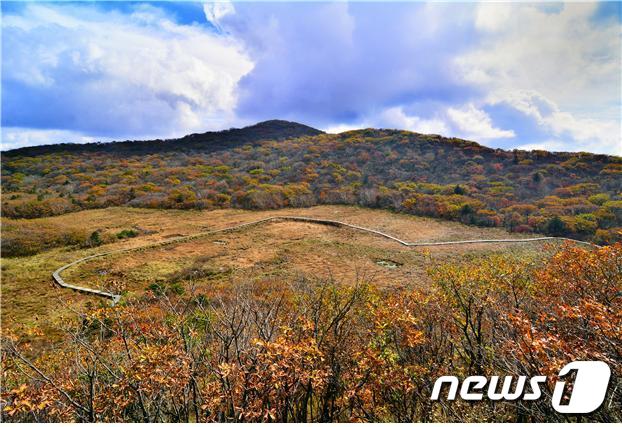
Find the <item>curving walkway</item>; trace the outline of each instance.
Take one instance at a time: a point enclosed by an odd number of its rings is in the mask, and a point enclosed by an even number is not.
[[[520,243],[551,240],[562,240],[596,247],[600,246],[587,242],[561,237],[545,237],[514,239],[484,239],[438,242],[407,242],[384,232],[339,221],[333,220],[294,216],[274,216],[229,227],[166,240],[138,247],[120,249],[93,255],[81,258],[63,266],[54,271],[52,275],[54,282],[62,287],[111,299],[113,307],[120,300],[121,295],[96,289],[82,287],[65,282],[59,273],[73,266],[92,259],[120,253],[133,252],[187,241],[214,234],[228,232],[273,221],[292,221],[313,223],[337,227],[345,227],[377,235],[391,240],[408,247],[442,246],[451,245],[489,243]]]

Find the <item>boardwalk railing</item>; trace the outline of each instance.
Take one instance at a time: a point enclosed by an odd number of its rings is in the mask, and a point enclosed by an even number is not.
[[[78,259],[55,270],[52,275],[54,282],[62,287],[111,299],[114,306],[122,296],[109,292],[75,285],[68,283],[62,278],[60,273],[73,266],[92,259],[120,253],[124,253],[143,250],[162,246],[184,242],[219,233],[225,233],[269,222],[282,221],[291,221],[313,223],[337,227],[344,227],[376,235],[391,240],[408,247],[415,247],[491,243],[521,243],[552,240],[560,240],[597,247],[598,245],[578,240],[561,237],[545,237],[510,239],[488,239],[434,242],[408,242],[383,232],[369,228],[358,226],[335,220],[296,216],[274,216],[255,221],[244,223],[229,227],[170,239],[137,247],[120,249],[92,255]]]

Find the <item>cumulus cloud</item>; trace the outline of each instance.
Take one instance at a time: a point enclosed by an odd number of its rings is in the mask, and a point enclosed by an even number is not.
[[[589,149],[599,152],[622,153],[620,120],[621,66],[621,42],[619,21],[595,22],[593,18],[599,3],[573,3],[561,5],[557,8],[539,4],[484,3],[477,6],[475,25],[484,35],[478,47],[456,58],[457,68],[466,81],[480,87],[488,93],[486,101],[491,105],[505,104],[524,114],[548,132],[557,141],[566,141],[562,149],[569,150]]]
[[[258,119],[279,117],[307,122],[318,127],[328,127],[340,124],[362,123],[378,112],[397,106],[410,110],[412,101],[441,100],[445,102],[463,101],[472,92],[469,86],[461,83],[450,67],[454,56],[468,48],[471,8],[466,5],[395,3],[389,8],[380,3],[282,3],[272,4],[236,3],[236,13],[224,17],[220,22],[226,31],[244,42],[255,65],[254,70],[242,79],[238,113],[243,116]]]
[[[402,107],[393,107],[384,111],[379,118],[379,123],[384,127],[388,127],[400,129],[404,129],[426,134],[437,134],[446,135],[450,133],[449,128],[443,120],[437,118],[423,119],[421,117],[410,115],[412,116],[407,115]]]
[[[450,107],[444,110],[437,111],[432,117],[424,118],[417,115],[407,113],[404,108],[399,106],[388,108],[375,115],[367,117],[364,121],[354,125],[341,124],[327,128],[328,133],[337,133],[349,130],[373,127],[380,128],[403,129],[425,134],[438,134],[446,136],[453,136],[472,140],[485,142],[492,139],[515,138],[515,131],[500,129],[494,126],[491,119],[487,113],[472,104],[468,104],[459,108]]]
[[[572,148],[576,151],[588,151],[604,153],[622,154],[621,129],[619,120],[595,119],[588,117],[578,117],[566,111],[562,111],[556,103],[546,98],[536,91],[530,90],[511,90],[504,92],[496,92],[488,98],[488,102],[493,105],[500,104],[506,104],[532,119],[542,128],[546,130],[554,137],[558,138],[555,142],[555,149],[563,150],[564,146],[560,145],[563,137],[572,138]],[[564,149],[568,150],[570,144],[566,142]]]
[[[234,3],[224,1],[191,6],[135,4],[121,8],[113,5],[28,4],[3,16],[2,90],[3,126],[15,135],[33,128],[71,131],[87,139],[95,135],[110,138],[168,137],[185,133],[243,125],[256,121],[275,118],[294,120],[331,131],[368,127],[399,128],[466,138],[505,148],[555,141],[556,149],[622,153],[620,121],[620,19],[594,20],[601,12],[599,4],[568,4],[480,3],[476,4],[396,3],[389,8],[377,3],[314,2]],[[196,23],[176,16],[176,11],[194,9]]]
[[[477,5],[397,4],[391,9],[372,4],[281,4],[269,6],[243,3],[221,21],[223,28],[245,42],[256,65],[254,71],[242,79],[239,115],[258,119],[281,117],[308,122],[317,127],[338,130],[360,127],[397,127],[424,132],[437,132],[506,147],[534,137],[514,130],[527,128],[525,123],[499,125],[493,107],[511,90],[529,90],[540,94],[539,109],[549,113],[545,120],[535,121],[533,116],[515,117],[522,122],[534,121],[538,135],[566,140],[566,150],[598,147],[598,152],[618,152],[619,138],[615,125],[619,120],[619,89],[620,71],[619,25],[614,22],[598,25],[590,20],[597,6],[576,4],[564,5],[497,4],[484,3]],[[514,96],[503,99],[503,104],[522,111],[509,101],[519,99]],[[378,31],[378,22],[391,22]]]
[[[448,108],[447,113],[448,117],[455,125],[460,134],[465,138],[469,139],[486,141],[491,139],[504,138],[511,138],[515,137],[514,131],[495,128],[489,115],[484,111],[475,107],[472,103],[461,109],[455,108]]]
[[[367,128],[381,128],[407,130],[427,134],[435,134],[448,135],[450,131],[448,126],[444,120],[436,118],[424,119],[415,115],[410,115],[405,112],[403,107],[391,107],[384,110],[377,114],[367,117],[361,122],[348,124],[342,123],[330,126],[326,128],[326,132],[331,133],[339,133],[351,130]]]
[[[159,135],[163,137],[191,131],[225,127],[234,121],[238,94],[236,88],[241,78],[252,70],[253,64],[238,41],[197,25],[180,25],[171,20],[159,9],[146,5],[137,5],[131,13],[123,13],[113,10],[105,11],[91,6],[27,4],[19,15],[5,15],[2,22],[3,36],[3,125],[16,128],[66,129],[88,135]],[[224,12],[220,11],[213,16],[222,17]]]

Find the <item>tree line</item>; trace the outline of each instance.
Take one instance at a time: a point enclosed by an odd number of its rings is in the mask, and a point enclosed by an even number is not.
[[[110,149],[43,153],[38,155],[11,155],[2,162],[3,216],[11,218],[37,218],[81,210],[114,206],[187,209],[241,208],[246,209],[275,209],[285,207],[303,207],[321,204],[346,204],[382,208],[483,226],[503,227],[510,231],[571,237],[606,244],[621,240],[622,226],[622,158],[584,153],[554,153],[543,151],[493,150],[472,142],[402,131],[368,129],[335,135],[317,134],[280,139],[267,139],[220,145],[208,149],[199,144],[177,144],[175,151],[117,153]]]

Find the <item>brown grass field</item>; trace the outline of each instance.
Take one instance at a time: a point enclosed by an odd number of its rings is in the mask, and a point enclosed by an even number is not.
[[[434,263],[450,262],[497,252],[511,252],[521,256],[541,257],[546,243],[475,244],[424,248],[408,248],[381,237],[342,228],[298,222],[281,222],[263,224],[231,232],[213,234],[188,242],[99,258],[74,267],[62,274],[68,282],[88,287],[113,289],[132,294],[142,293],[149,285],[175,283],[186,289],[191,287],[208,296],[215,296],[221,288],[243,281],[260,281],[268,277],[275,284],[291,281],[303,276],[334,279],[345,284],[358,280],[372,282],[382,287],[427,286],[426,268]],[[276,215],[295,215],[338,220],[383,231],[407,241],[440,241],[489,238],[493,239],[527,237],[509,233],[499,229],[473,227],[439,220],[348,206],[318,206],[312,208],[271,211],[218,210],[214,211],[193,211],[114,208],[78,212],[56,217],[28,220],[3,220],[3,238],[56,241],[51,247],[34,255],[2,259],[2,320],[4,328],[17,324],[42,327],[48,339],[56,336],[58,321],[87,304],[103,304],[106,300],[53,286],[51,272],[69,262],[88,255],[128,247],[140,246],[174,237],[219,229]],[[91,248],[82,248],[76,245],[64,246],[57,237],[70,233],[88,235],[97,229],[106,244]],[[118,240],[112,236],[124,229],[136,229],[141,233],[135,238]]]

